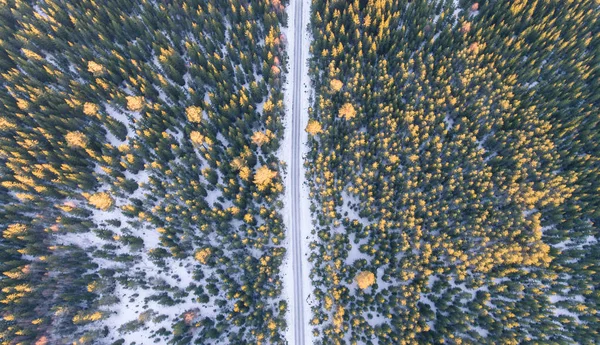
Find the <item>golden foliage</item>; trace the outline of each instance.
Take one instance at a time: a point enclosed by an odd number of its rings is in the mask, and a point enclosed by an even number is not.
[[[516,0],[512,2],[510,6],[510,10],[513,15],[516,15],[524,9],[528,2],[528,0]]]
[[[72,321],[76,324],[80,323],[89,322],[100,320],[103,316],[101,312],[97,311],[96,312],[89,314],[79,313],[73,317]]]
[[[22,99],[17,99],[17,106],[22,110],[26,110],[28,109],[30,104],[26,100]]]
[[[360,289],[365,289],[369,287],[374,284],[375,280],[375,276],[372,272],[368,271],[363,271],[359,273],[358,273],[355,278]]]
[[[0,130],[8,130],[17,128],[17,126],[11,122],[4,118],[0,118]]]
[[[265,112],[269,112],[273,110],[274,109],[274,105],[272,101],[270,99],[266,101],[263,106],[263,111]]]
[[[343,321],[343,317],[345,313],[345,312],[344,308],[340,305],[339,305],[333,317],[333,323],[336,328],[336,332],[342,331],[341,330]]]
[[[201,123],[202,117],[202,111],[200,107],[196,106],[191,106],[187,108],[186,109],[186,114],[189,121],[193,123]]]
[[[212,250],[209,248],[204,248],[200,250],[199,250],[195,253],[194,258],[202,264],[206,264],[208,259],[212,253]]]
[[[105,211],[111,208],[114,204],[114,200],[108,193],[104,192],[100,192],[94,194],[89,197],[88,202],[95,207],[101,210]]]
[[[8,226],[6,230],[4,230],[3,235],[4,238],[17,238],[22,235],[26,233],[27,229],[27,228],[24,224],[16,223]]]
[[[329,296],[325,296],[324,302],[324,306],[326,310],[330,310],[333,305],[333,299]]]
[[[142,110],[144,106],[144,97],[142,96],[127,96],[126,98],[127,102],[127,106],[128,110],[136,112]]]
[[[99,109],[99,106],[93,103],[87,102],[85,104],[84,102],[83,110],[84,114],[92,116],[96,115]]]
[[[337,92],[341,90],[344,84],[343,83],[343,82],[337,79],[332,79],[330,82],[330,88],[335,92]]]
[[[242,157],[235,157],[230,164],[231,167],[235,170],[241,170],[245,165],[246,164]]]
[[[476,41],[469,46],[469,52],[473,54],[478,54],[479,52],[479,45]]]
[[[267,166],[261,166],[257,171],[254,178],[254,182],[258,187],[258,189],[262,191],[263,190],[271,184],[273,179],[277,176],[277,172],[275,171],[270,170]]]
[[[321,124],[318,121],[314,120],[309,120],[307,125],[305,131],[314,136],[323,132]]]
[[[25,56],[29,59],[34,60],[41,60],[42,58],[40,55],[30,50],[23,48],[21,50]]]
[[[464,34],[470,32],[471,28],[471,23],[469,22],[464,22],[461,27],[460,32]]]
[[[171,47],[167,48],[169,49],[160,48],[160,50],[159,61],[164,64],[166,64],[167,63],[169,58],[173,57],[175,54],[175,50]]]
[[[204,143],[205,143],[205,136],[204,136],[197,131],[192,131],[190,134],[190,138],[193,144],[200,146],[201,145]]]
[[[79,147],[84,148],[87,146],[88,140],[86,136],[81,132],[77,131],[71,131],[73,132],[68,132],[66,136],[65,137],[66,140],[68,145],[72,147]]]
[[[104,66],[93,61],[88,61],[88,71],[92,73],[95,76],[99,76],[103,74],[104,74],[105,70]]]
[[[355,117],[356,115],[356,111],[354,107],[351,103],[346,103],[340,108],[339,113],[339,117],[343,117],[344,119],[349,120]]]
[[[251,138],[253,143],[257,144],[255,145],[261,146],[266,143],[270,141],[273,134],[270,130],[267,130],[266,133],[260,131],[254,132],[254,133]]]
[[[240,178],[242,178],[242,180],[248,181],[250,177],[251,173],[250,169],[247,167],[245,166],[241,168],[239,174]]]
[[[87,290],[88,292],[92,292],[95,291],[98,286],[98,285],[97,281],[95,281],[87,285]]]

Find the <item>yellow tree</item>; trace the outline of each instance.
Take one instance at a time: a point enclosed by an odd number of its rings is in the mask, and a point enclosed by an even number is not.
[[[339,117],[341,117],[347,120],[349,120],[355,117],[356,115],[356,111],[354,107],[351,103],[346,103],[340,108],[339,113]]]
[[[88,140],[86,136],[81,132],[77,131],[71,131],[73,132],[68,132],[65,138],[69,146],[74,147],[79,147],[84,148],[87,146]]]
[[[199,250],[195,253],[194,258],[202,264],[206,264],[208,260],[208,259],[212,253],[211,249],[209,248],[204,248]]]
[[[3,235],[4,238],[18,238],[22,235],[27,231],[27,227],[25,225],[18,223],[14,224],[12,224],[8,226],[6,230],[4,230]]]
[[[195,123],[200,123],[202,118],[202,111],[200,107],[196,106],[191,106],[187,108],[186,109],[186,114],[189,121]]]
[[[277,172],[269,169],[267,166],[261,166],[257,171],[254,178],[254,182],[258,187],[258,189],[262,191],[263,190],[271,184],[273,179],[277,176]]]
[[[311,135],[314,135],[312,136],[319,134],[323,132],[321,124],[317,121],[313,120],[309,120],[305,130]]]
[[[92,73],[95,76],[99,76],[103,74],[104,74],[105,70],[104,66],[93,61],[88,61],[88,71]]]
[[[330,82],[330,88],[335,92],[337,92],[341,90],[343,86],[343,82],[337,79],[332,79]]]
[[[259,131],[255,132],[254,133],[252,137],[252,142],[259,146],[261,146],[269,142],[272,136],[272,132],[269,130],[265,131],[267,132],[263,132]]]
[[[88,198],[88,202],[95,207],[101,210],[105,211],[111,208],[114,204],[114,199],[108,193],[104,192],[100,192],[92,195]]]
[[[99,109],[98,105],[94,104],[95,103],[86,102],[84,105],[83,110],[84,114],[91,116],[95,116],[97,113]]]
[[[126,97],[127,103],[127,108],[131,111],[137,112],[138,111],[142,110],[144,106],[144,98],[141,96],[128,96]]]
[[[372,272],[368,271],[363,271],[359,273],[358,273],[356,277],[355,278],[360,289],[365,289],[369,287],[374,284],[375,280],[375,276]]]
[[[250,179],[251,172],[249,168],[245,166],[244,166],[239,169],[239,175],[242,180],[247,181]]]
[[[197,131],[192,131],[190,134],[190,138],[193,144],[200,146],[201,145],[205,142],[205,137]]]
[[[340,305],[339,305],[333,317],[333,323],[336,328],[335,332],[340,332],[342,327],[343,321],[343,317],[345,313],[345,312],[344,308]]]

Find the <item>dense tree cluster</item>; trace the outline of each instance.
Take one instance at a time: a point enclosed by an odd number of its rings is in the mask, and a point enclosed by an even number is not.
[[[282,136],[284,41],[279,27],[286,21],[281,2],[268,0],[148,1],[120,0],[92,1],[40,1],[0,0],[0,233],[0,338],[3,344],[124,344],[121,335],[147,328],[153,339],[142,339],[142,344],[161,341],[173,344],[284,344],[286,303],[281,299],[282,283],[279,269],[285,252],[280,196],[283,189],[280,163],[275,154]],[[145,310],[132,320],[114,320],[114,312],[142,302]],[[181,286],[180,266],[193,271],[193,282]],[[176,311],[176,318],[164,313],[167,309]]]
[[[306,163],[316,225],[311,257],[314,290],[313,331],[320,344],[570,344],[594,344],[600,342],[599,241],[600,207],[599,55],[598,4],[594,1],[526,0],[451,1],[401,0],[314,0],[311,11],[311,76],[315,92],[309,123],[309,150]]]

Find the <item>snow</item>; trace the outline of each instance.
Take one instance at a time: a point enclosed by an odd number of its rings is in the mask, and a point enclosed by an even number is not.
[[[345,260],[345,264],[351,266],[356,260],[364,259],[368,262],[372,260],[371,256],[365,253],[361,253],[359,249],[362,244],[367,244],[368,239],[361,239],[358,244],[354,244],[355,234],[350,234],[349,237],[351,248],[348,254],[348,256]],[[350,218],[353,219],[359,219],[357,218]],[[380,275],[377,276],[380,277]]]
[[[134,131],[135,129],[133,124],[125,113],[116,109],[116,108],[109,104],[105,102],[104,106],[108,114],[109,115],[115,119],[119,121],[129,127],[129,130]]]
[[[454,19],[455,18],[458,18],[458,16],[462,10],[460,7],[459,0],[453,0],[453,5],[454,3],[455,10],[453,14]]]
[[[109,143],[114,146],[116,147],[120,147],[118,146],[128,143],[125,141],[121,141],[117,138],[111,133],[107,131],[106,138],[107,138]]]
[[[127,170],[124,174],[127,179],[131,179],[137,182],[139,187],[133,194],[128,197],[131,198],[142,198],[145,190],[143,187],[149,182],[149,178],[150,174],[147,170],[140,170],[137,174],[133,174]]]
[[[489,332],[486,330],[478,326],[472,326],[472,329],[479,333],[479,335],[480,335],[485,338],[486,337],[488,336]]]
[[[216,308],[214,305],[200,304],[194,301],[195,296],[191,293],[183,298],[184,302],[169,306],[160,304],[156,301],[144,301],[148,297],[163,291],[139,286],[130,290],[118,283],[114,293],[122,303],[112,307],[114,313],[102,322],[109,328],[112,341],[121,338],[125,339],[126,344],[141,340],[147,341],[151,339],[151,331],[156,330],[162,327],[168,328],[180,315],[193,307],[199,307],[202,316],[214,316]],[[142,271],[147,273],[145,279],[151,286],[162,281],[170,286],[184,291],[193,281],[191,268],[195,265],[191,257],[183,260],[167,259],[168,272],[163,271],[148,260],[143,263]],[[116,334],[117,328],[130,321],[139,320],[141,313],[153,309],[159,315],[167,315],[166,319],[158,323],[151,322],[150,327],[141,327],[136,330],[122,334]],[[166,339],[162,341],[152,341],[157,344],[166,344]],[[139,270],[140,265],[135,265],[130,271]],[[176,275],[180,279],[174,279]]]
[[[64,204],[73,207],[87,207],[92,214],[91,218],[98,229],[108,229],[114,233],[113,238],[103,239],[94,231],[82,233],[58,233],[55,239],[58,245],[76,245],[87,251],[92,252],[109,244],[117,247],[110,257],[92,257],[92,260],[102,268],[111,268],[121,272],[117,276],[126,278],[127,284],[115,279],[114,290],[104,291],[100,290],[102,297],[116,297],[119,302],[101,307],[105,315],[98,328],[108,327],[109,333],[106,339],[108,344],[122,337],[127,345],[134,342],[166,344],[168,339],[153,335],[153,332],[163,327],[169,329],[173,323],[180,320],[180,315],[189,310],[198,309],[199,317],[216,317],[219,308],[214,304],[216,297],[211,297],[208,303],[200,303],[196,301],[196,295],[192,292],[187,292],[187,296],[179,297],[172,296],[175,291],[182,293],[192,284],[203,285],[205,281],[194,281],[194,272],[199,264],[191,256],[184,259],[167,258],[163,267],[158,265],[148,256],[149,250],[160,246],[160,235],[153,225],[141,225],[137,220],[126,217],[120,207],[128,203],[127,198],[115,197],[115,206],[107,211],[90,208],[86,201],[65,200]],[[134,250],[120,241],[119,237],[128,234],[138,236],[143,240],[143,248]],[[150,172],[145,169],[135,174],[126,171],[126,177],[134,180],[141,185],[148,183]],[[172,306],[161,304],[157,301],[145,299],[166,291],[177,302]],[[120,327],[132,321],[140,324],[131,331],[119,330]],[[124,263],[113,259],[119,255],[126,255],[134,257],[132,261]],[[139,188],[130,197],[143,198],[143,194],[148,192],[143,188]],[[147,321],[141,323],[142,313],[149,311],[154,312]],[[202,267],[206,277],[212,276],[213,269]],[[118,227],[107,222],[114,219],[119,220],[122,225]],[[166,316],[164,320],[157,322],[151,319],[161,315]],[[168,284],[168,292],[159,287]],[[176,137],[181,135],[176,133]]]
[[[306,267],[303,271],[304,275],[303,283],[304,301],[308,300],[308,307],[315,302],[314,297],[308,297],[312,295],[312,285],[309,277],[309,273],[312,268],[308,260],[310,249],[310,243],[315,240],[316,236],[311,235],[312,225],[312,219],[310,211],[310,200],[308,183],[306,180],[306,172],[304,168],[304,163],[299,166],[301,170],[300,179],[301,184],[300,193],[300,204],[302,224],[303,232],[308,235],[302,237],[303,267]],[[303,28],[302,56],[303,56],[301,76],[301,83],[302,87],[301,96],[301,111],[302,117],[300,121],[300,128],[303,129],[308,125],[308,111],[312,92],[309,75],[308,61],[311,37],[307,29],[308,23]],[[301,155],[304,159],[308,151],[307,140],[308,142],[308,132],[301,130],[300,140],[301,144]],[[305,336],[306,342],[310,344],[314,342],[314,339],[311,327],[305,327]],[[306,1],[303,7],[302,17],[307,19],[310,18],[310,2]],[[305,314],[304,320],[308,322],[311,318],[310,308],[304,308]]]
[[[450,130],[453,128],[454,124],[454,121],[447,113],[444,118],[444,123],[445,121],[446,127],[449,131]]]
[[[568,316],[574,319],[579,323],[580,323],[579,317],[575,314],[571,312],[564,308],[555,308],[553,311],[556,316],[560,316],[563,315]]]
[[[294,287],[291,245],[292,240],[291,225],[291,181],[289,169],[291,160],[292,124],[292,102],[293,84],[291,83],[293,76],[290,59],[293,55],[293,26],[294,20],[293,11],[293,1],[285,8],[288,16],[288,25],[280,31],[288,38],[286,50],[288,55],[286,79],[283,87],[285,107],[284,132],[284,138],[279,149],[278,156],[281,161],[285,162],[285,172],[283,175],[283,182],[285,191],[284,198],[284,206],[282,210],[282,216],[286,232],[286,238],[283,244],[287,249],[287,254],[283,262],[281,267],[283,286],[283,294],[286,298],[288,305],[286,316],[287,329],[283,332],[286,339],[294,339],[293,335],[294,331],[292,310],[294,310]],[[258,111],[262,111],[263,101],[258,106]]]
[[[293,70],[292,59],[295,53],[294,51],[296,35],[294,31],[295,24],[294,7],[296,3],[292,0],[286,9],[288,16],[288,27],[281,29],[287,40],[287,48],[288,60],[286,80],[284,87],[284,95],[286,111],[284,138],[279,153],[280,159],[287,163],[288,168],[290,167],[292,134],[292,114],[293,84],[300,82],[302,87],[301,94],[300,145],[301,156],[304,158],[308,150],[307,143],[307,133],[303,130],[308,122],[308,116],[310,81],[308,74],[308,61],[310,41],[307,25],[303,26],[302,62],[301,81],[293,80]],[[302,235],[303,270],[304,278],[302,282],[303,286],[303,300],[308,301],[304,309],[304,320],[307,324],[311,318],[310,305],[317,302],[312,297],[312,285],[309,276],[311,266],[307,259],[310,252],[309,244],[315,238],[311,235],[312,225],[312,218],[310,212],[310,205],[309,188],[306,182],[304,165],[300,163],[300,212]],[[283,219],[286,226],[286,245],[288,249],[288,256],[282,267],[283,277],[284,293],[287,297],[289,307],[287,316],[288,328],[285,333],[286,339],[293,341],[293,326],[294,294],[294,286],[291,255],[291,211],[290,207],[292,202],[291,191],[291,179],[288,171],[284,178],[285,194],[284,198]],[[314,343],[311,325],[306,324],[304,328],[306,344]],[[310,2],[304,2],[302,17],[306,19],[310,17]]]

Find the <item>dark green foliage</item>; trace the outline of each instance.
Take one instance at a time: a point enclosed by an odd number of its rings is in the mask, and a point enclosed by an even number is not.
[[[310,116],[322,126],[324,132],[309,138],[308,173],[315,204],[316,235],[310,258],[317,305],[312,308],[318,343],[429,344],[433,343],[524,344],[598,343],[598,244],[599,165],[598,96],[598,6],[592,1],[459,1],[423,1],[399,1],[315,1],[311,10],[312,51],[311,76],[316,92]],[[353,279],[361,271],[372,271],[379,281],[362,291]],[[351,120],[337,115],[349,103],[357,113]],[[334,320],[338,305],[345,309],[342,319]],[[335,91],[335,79],[344,85]]]
[[[78,343],[109,344],[129,343],[138,334],[152,334],[151,339],[140,339],[137,343],[157,342],[219,344],[235,338],[239,344],[256,343],[259,336],[272,344],[283,344],[282,329],[267,329],[272,318],[282,325],[284,316],[275,312],[281,300],[282,285],[279,268],[284,251],[281,246],[284,235],[279,199],[282,189],[280,175],[266,188],[259,190],[251,177],[263,165],[279,173],[279,160],[275,155],[282,136],[283,95],[280,75],[272,69],[286,62],[279,24],[286,21],[283,7],[270,1],[186,1],[164,2],[142,1],[54,1],[34,2],[7,0],[0,3],[0,232],[5,234],[0,245],[1,298],[14,299],[3,305],[0,338],[11,343],[32,344],[46,337],[48,344]],[[141,320],[146,306],[163,307],[174,327],[166,332],[143,332],[164,320]],[[104,321],[125,308],[137,308],[142,303],[137,320],[124,320],[120,330],[111,328],[105,335]],[[177,308],[193,309],[197,303],[206,308],[221,307],[212,323],[201,321],[198,312],[186,319]],[[171,285],[185,281],[182,272],[192,272],[198,286],[195,296]],[[253,133],[268,130],[273,136],[261,149],[252,142]],[[197,249],[217,247],[205,265],[193,259]],[[187,113],[196,106],[201,110],[199,123]],[[250,171],[248,179],[239,176],[242,165]],[[273,105],[267,112],[258,108],[263,101]],[[234,328],[248,319],[253,328]],[[149,290],[148,295],[130,294],[131,290]],[[252,215],[253,221],[243,227],[245,215]],[[241,166],[232,165],[239,157]]]

